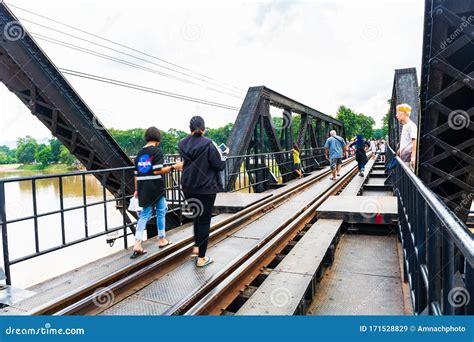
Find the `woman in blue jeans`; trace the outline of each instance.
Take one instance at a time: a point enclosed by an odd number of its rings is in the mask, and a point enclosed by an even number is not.
[[[156,212],[156,220],[158,229],[159,247],[161,248],[168,245],[172,242],[166,239],[165,226],[165,217],[167,209],[167,205],[165,195],[165,187],[163,178],[163,174],[169,173],[174,169],[181,169],[181,162],[171,166],[163,166],[164,162],[163,154],[159,146],[161,139],[161,132],[155,127],[151,127],[146,130],[144,137],[147,143],[138,153],[135,162],[135,191],[134,196],[138,197],[139,205],[143,208],[139,215],[135,235],[135,242],[131,258],[133,259],[148,252],[142,247],[143,233],[147,223],[151,219],[154,207]]]

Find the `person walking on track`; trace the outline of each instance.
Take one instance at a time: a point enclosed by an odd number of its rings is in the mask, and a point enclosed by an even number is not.
[[[142,247],[143,233],[147,223],[152,216],[153,208],[156,212],[156,219],[158,230],[159,247],[162,248],[172,243],[166,239],[165,226],[165,217],[167,209],[167,205],[165,195],[165,187],[163,178],[163,174],[168,173],[175,169],[181,169],[181,162],[171,166],[163,166],[164,162],[163,154],[159,145],[161,141],[161,132],[155,127],[150,127],[145,132],[144,137],[146,144],[138,153],[135,160],[135,189],[134,196],[138,198],[139,206],[143,208],[140,212],[135,234],[135,242],[131,258],[133,259],[148,252]]]
[[[192,217],[194,220],[194,233],[195,245],[193,249],[193,255],[197,257],[196,264],[197,267],[205,267],[213,262],[212,257],[206,255],[208,243],[212,211],[216,197],[216,193],[223,191],[220,173],[225,167],[226,158],[224,154],[228,153],[228,149],[224,152],[219,148],[215,142],[208,138],[204,137],[205,131],[205,123],[203,118],[199,116],[193,116],[190,121],[190,128],[191,134],[179,142],[178,150],[183,160],[182,183],[182,189],[188,206],[193,212]]]
[[[340,175],[341,168],[342,164],[342,159],[346,152],[346,141],[341,137],[337,135],[335,130],[330,130],[330,137],[326,141],[325,146],[324,144],[325,150],[325,155],[329,162],[332,174],[332,176],[330,179],[335,181]]]
[[[365,166],[368,162],[366,152],[366,148],[370,148],[370,143],[366,140],[364,138],[362,134],[357,134],[356,138],[357,139],[348,146],[350,147],[354,147],[355,149],[355,157],[358,164],[359,174],[362,178],[364,176]]]

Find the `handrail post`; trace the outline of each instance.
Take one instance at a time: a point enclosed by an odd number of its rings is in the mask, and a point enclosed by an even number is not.
[[[125,181],[126,177],[125,170],[122,170],[121,176],[122,178],[121,186],[122,198],[122,206],[121,211],[122,209],[123,225],[123,231],[124,245],[124,249],[128,248],[127,233],[127,229],[126,208],[126,196]]]
[[[11,279],[10,264],[9,255],[8,238],[7,227],[6,212],[5,189],[5,183],[0,181],[0,215],[2,235],[2,239],[3,255],[5,271],[6,281],[6,285],[11,285]]]

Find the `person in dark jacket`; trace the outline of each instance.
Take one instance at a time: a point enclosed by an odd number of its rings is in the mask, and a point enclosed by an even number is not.
[[[158,229],[159,247],[164,247],[172,243],[166,239],[165,226],[165,217],[167,209],[167,205],[165,195],[165,186],[163,178],[163,174],[169,173],[174,169],[181,169],[180,163],[170,166],[164,166],[164,159],[163,154],[159,146],[161,139],[161,132],[155,127],[150,127],[145,132],[144,137],[146,144],[137,154],[135,161],[135,191],[134,196],[138,198],[139,206],[143,208],[140,212],[135,234],[135,242],[131,258],[133,259],[146,253],[142,246],[143,232],[147,223],[152,216],[153,208],[156,212],[156,220]]]
[[[355,157],[358,164],[359,174],[362,178],[364,176],[365,166],[368,162],[366,152],[366,148],[370,148],[371,144],[367,141],[364,138],[362,134],[357,134],[356,138],[357,139],[348,146],[351,147],[355,147]]]
[[[216,197],[216,193],[223,191],[223,188],[219,172],[225,168],[225,157],[217,144],[210,139],[203,136],[205,132],[205,123],[203,118],[199,116],[193,116],[190,121],[190,128],[191,134],[187,137],[180,141],[178,148],[183,161],[183,168],[181,182],[184,195],[187,203],[188,209],[192,209],[192,214],[188,216],[194,219],[194,233],[195,245],[193,249],[193,255],[197,256],[196,267],[204,267],[212,263],[213,259],[209,256],[206,256],[212,211]]]

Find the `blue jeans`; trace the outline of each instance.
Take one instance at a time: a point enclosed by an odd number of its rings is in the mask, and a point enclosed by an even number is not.
[[[158,228],[158,237],[163,239],[166,235],[165,230],[165,217],[167,210],[167,205],[165,196],[163,196],[155,203],[156,213],[156,220]],[[139,218],[136,229],[135,237],[135,241],[142,240],[143,232],[145,228],[147,223],[150,219],[152,215],[153,208],[154,207],[150,206],[143,209],[140,213]]]

